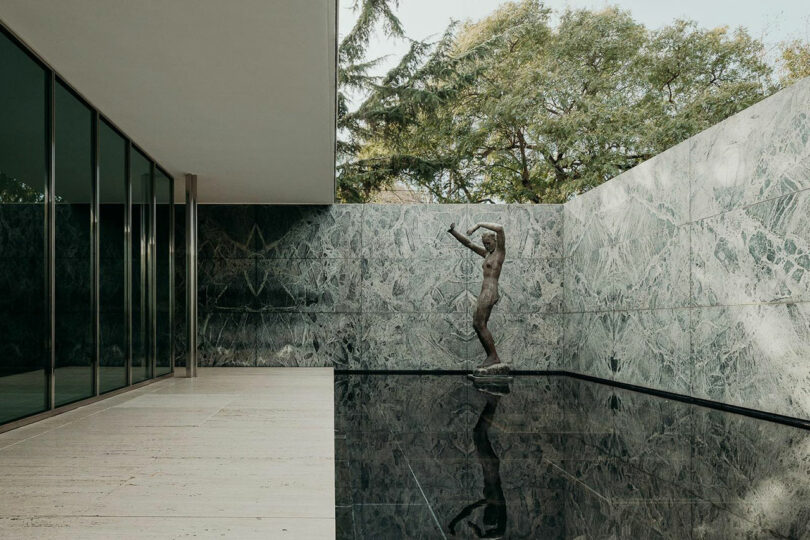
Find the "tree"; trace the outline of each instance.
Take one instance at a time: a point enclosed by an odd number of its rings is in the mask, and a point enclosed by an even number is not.
[[[783,44],[781,48],[781,62],[784,73],[781,81],[784,86],[805,77],[810,77],[810,43],[795,40],[790,42]]]
[[[371,93],[357,111],[345,114],[345,123],[352,126],[351,154],[338,165],[338,196],[345,201],[362,201],[398,181],[427,190],[436,202],[560,202],[599,184],[758,101],[772,91],[770,67],[763,61],[763,45],[742,30],[701,29],[692,21],[679,21],[654,32],[633,20],[629,13],[612,8],[599,11],[569,10],[562,13],[556,26],[551,24],[551,12],[537,0],[526,0],[506,5],[481,21],[451,26],[440,40],[431,44],[415,42],[397,66],[370,87]]]
[[[357,14],[357,19],[351,30],[341,41],[338,47],[338,59],[337,124],[338,132],[344,136],[337,139],[337,151],[339,160],[355,154],[360,150],[350,133],[358,128],[353,118],[349,117],[347,92],[367,90],[372,84],[374,79],[369,75],[369,71],[378,64],[380,59],[365,60],[365,57],[370,38],[377,27],[381,26],[386,36],[396,38],[404,38],[405,34],[401,23],[394,13],[399,0],[355,0],[352,6],[353,11]]]

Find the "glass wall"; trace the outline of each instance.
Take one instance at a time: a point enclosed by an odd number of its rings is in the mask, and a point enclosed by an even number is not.
[[[138,149],[132,149],[130,175],[132,186],[132,204],[131,208],[132,222],[132,251],[131,260],[132,296],[132,382],[140,382],[151,377],[149,317],[149,267],[147,258],[149,239],[149,232],[151,197],[151,163]]]
[[[126,258],[126,244],[125,225],[126,221],[127,153],[127,141],[106,122],[102,121],[99,127],[99,158],[100,178],[99,189],[100,303],[100,392],[104,393],[127,385],[127,364],[128,353],[125,262]]]
[[[93,264],[91,257],[92,242],[91,219],[91,208],[93,200],[94,166],[93,144],[94,112],[70,92],[61,82],[57,81],[55,89],[55,180],[54,184],[55,208],[55,237],[56,275],[55,288],[56,324],[55,359],[56,407],[94,395]]]
[[[172,347],[172,327],[170,319],[170,314],[172,310],[172,271],[170,262],[172,258],[172,208],[173,196],[171,179],[159,169],[155,173],[156,225],[156,301],[157,335],[156,374],[161,375],[171,371]]]
[[[0,423],[5,422],[45,410],[48,406],[46,367],[47,314],[46,305],[46,234],[45,207],[48,172],[48,106],[50,73],[36,62],[6,36],[0,32],[0,64],[2,71],[0,89],[0,333]]]
[[[172,311],[173,179],[36,56],[0,24],[0,246],[0,425],[172,372]]]

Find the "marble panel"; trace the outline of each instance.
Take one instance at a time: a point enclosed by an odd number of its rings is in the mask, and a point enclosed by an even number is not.
[[[782,301],[810,301],[810,189],[730,212],[695,223],[692,227],[692,275],[692,294],[695,305],[722,305]]]
[[[458,252],[453,255],[436,259],[416,258],[371,258],[362,260],[362,310],[367,313],[380,312],[405,312],[444,313],[455,312],[466,313],[470,302],[467,296],[467,284],[471,271],[470,259],[462,258]]]
[[[699,134],[691,139],[693,169],[691,195],[692,220],[698,220],[758,202],[781,196],[810,187],[810,160],[810,114],[806,105],[810,100],[810,81],[802,80]]]
[[[267,259],[306,258],[349,258],[358,256],[361,245],[361,232],[362,216],[365,210],[363,205],[338,204],[319,206],[293,205],[256,205],[257,240],[256,248],[259,256]]]
[[[466,314],[448,313],[372,313],[362,315],[362,357],[356,362],[349,366],[350,369],[403,370],[470,369],[470,364],[468,351],[471,343],[476,340],[471,322]]]
[[[256,246],[256,205],[199,205],[198,210],[198,259],[215,258],[249,258],[255,256]]]
[[[659,234],[655,234],[632,239],[615,247],[614,270],[611,272],[614,280],[615,304],[616,309],[647,309],[685,307],[689,305],[690,283],[690,236],[688,227],[682,227]]]
[[[565,312],[599,311],[612,309],[615,304],[616,290],[614,270],[616,263],[617,250],[616,246],[612,246],[593,251],[588,251],[583,248],[576,251],[564,261],[563,307]]]
[[[413,256],[431,258],[446,256],[455,252],[468,252],[447,232],[451,223],[455,222],[460,229],[464,230],[461,224],[468,222],[468,205],[417,204],[413,205],[375,204],[365,205],[363,213],[363,234],[362,257],[367,258],[404,258]]]
[[[346,368],[357,363],[360,359],[359,336],[360,324],[359,315],[331,313],[262,313],[250,315],[255,320],[257,365],[275,367],[327,367]]]
[[[603,214],[610,241],[614,243],[621,243],[629,240],[654,234],[663,234],[689,222],[689,190],[690,144],[686,141],[671,148],[608,181],[609,187],[613,193],[611,202],[598,209]]]
[[[733,306],[694,309],[691,323],[693,376],[692,394],[699,397],[800,418],[810,418],[810,365],[807,360],[810,355],[810,303]]]
[[[662,310],[624,311],[615,313],[615,329],[614,354],[617,365],[615,379],[622,382],[682,394],[689,394],[691,389],[690,328],[690,315],[688,309]]]
[[[612,243],[604,213],[600,204],[600,190],[607,189],[609,182],[598,188],[576,196],[564,205],[563,219],[564,223],[563,242],[564,257],[569,257],[578,252],[586,252],[601,249],[611,245]]]
[[[198,264],[198,300],[199,310],[203,312],[245,310],[257,308],[256,287],[256,260],[251,258],[243,259],[218,259],[199,259]]]
[[[257,309],[264,311],[327,312],[359,312],[361,297],[361,267],[359,259],[258,259],[257,264],[257,273],[255,291],[257,299]]]
[[[561,312],[563,297],[563,259],[511,259],[507,258],[504,263],[499,281],[499,289],[500,299],[494,310],[511,313]],[[467,286],[470,308],[474,309],[476,300],[482,285],[481,259],[475,257],[472,261],[473,267],[473,275]]]
[[[495,311],[490,319],[489,328],[493,335],[498,353],[502,361],[510,364],[514,370],[549,370],[558,369],[562,355],[563,335],[563,321],[564,315],[556,313],[507,313]],[[474,366],[478,365],[487,355],[477,339],[471,345],[470,352]]]
[[[579,195],[564,205],[564,251],[567,257],[579,249],[595,250],[652,234],[663,234],[689,222],[689,144],[682,143],[623,173],[588,192]]]
[[[566,324],[564,338],[564,361],[565,369],[578,373],[606,379],[613,379],[618,366],[613,351],[616,317],[613,312],[585,312],[568,314],[565,319]]]
[[[227,367],[255,366],[256,354],[256,348],[255,344],[256,332],[254,322],[247,313],[231,312],[227,313],[201,313],[198,322],[198,357],[200,366],[209,367],[229,366]]]

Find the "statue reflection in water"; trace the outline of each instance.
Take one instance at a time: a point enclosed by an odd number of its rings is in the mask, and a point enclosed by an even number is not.
[[[490,442],[489,433],[500,398],[510,392],[509,384],[495,383],[479,384],[475,383],[475,387],[486,399],[486,403],[473,430],[473,438],[478,458],[482,468],[484,483],[483,498],[463,508],[447,527],[451,535],[459,534],[466,536],[463,532],[457,530],[461,522],[465,521],[470,530],[479,538],[503,538],[507,524],[507,513],[506,502],[501,484],[500,471],[500,461]],[[475,512],[481,508],[483,512]],[[480,517],[481,525],[477,522]]]

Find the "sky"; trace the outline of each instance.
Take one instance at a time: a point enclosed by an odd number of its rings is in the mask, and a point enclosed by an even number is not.
[[[762,39],[770,49],[782,41],[797,39],[810,41],[810,0],[642,0],[546,0],[545,5],[556,11],[572,8],[598,9],[614,5],[631,12],[634,18],[649,28],[657,28],[666,25],[679,18],[686,18],[694,20],[704,27],[728,26],[732,28],[744,25],[754,37]],[[432,37],[438,38],[451,20],[477,20],[486,16],[507,0],[400,0],[398,15],[408,36],[420,40]],[[368,58],[389,57],[381,65],[380,72],[386,72],[408,48],[408,43],[401,40],[395,41],[378,34],[371,42],[368,53]],[[354,0],[339,0],[339,33],[341,38],[350,30],[356,17],[351,8]]]

